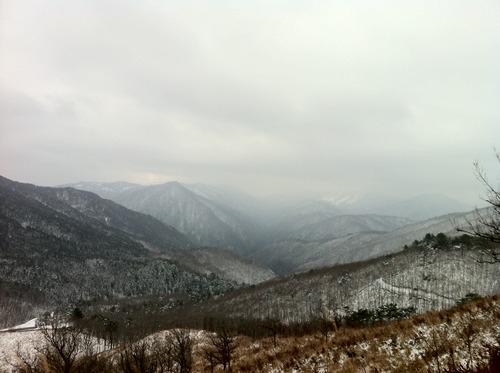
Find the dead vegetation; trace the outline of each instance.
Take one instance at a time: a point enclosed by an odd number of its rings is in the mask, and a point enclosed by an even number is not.
[[[394,372],[463,373],[467,372],[488,373],[500,371],[500,296],[497,295],[457,306],[451,309],[418,315],[408,319],[381,323],[374,326],[353,328],[345,326],[332,331],[326,336],[320,331],[313,334],[299,335],[286,335],[278,334],[263,338],[236,335],[222,324],[216,332],[176,330],[161,332],[142,339],[121,344],[110,350],[100,351],[92,347],[92,343],[98,346],[99,342],[90,339],[65,326],[40,331],[46,341],[34,349],[39,353],[32,354],[27,346],[19,346],[9,366],[10,372],[36,372],[40,373],[59,372],[152,372],[257,372],[267,373],[284,372],[358,372],[369,373]],[[81,346],[71,342],[86,342]]]
[[[409,319],[366,328],[340,328],[326,340],[321,333],[299,337],[272,337],[256,340],[248,338],[241,338],[233,360],[233,371],[238,372],[411,372],[447,373],[476,372],[480,373],[500,371],[500,296],[495,296],[447,310],[419,315]]]

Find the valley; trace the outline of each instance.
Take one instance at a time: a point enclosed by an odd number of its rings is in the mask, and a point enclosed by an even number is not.
[[[269,203],[239,193],[196,184],[170,183],[148,187],[125,183],[81,183],[53,188],[20,183],[0,178],[0,328],[5,328],[53,313],[70,320],[113,349],[132,337],[136,340],[163,330],[201,330],[218,333],[224,324],[235,338],[271,338],[284,346],[286,338],[300,338],[304,335],[331,335],[338,339],[345,328],[365,327],[449,309],[471,300],[497,296],[500,292],[500,263],[488,261],[486,240],[458,232],[456,227],[466,227],[477,218],[475,211],[453,211],[449,199],[444,199],[449,213],[417,221],[414,214],[399,216],[364,211],[351,200],[347,206],[328,199],[295,203]],[[338,350],[336,360],[347,351]],[[434,195],[429,200],[439,206]]]

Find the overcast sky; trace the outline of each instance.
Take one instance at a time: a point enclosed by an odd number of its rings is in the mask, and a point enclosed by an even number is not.
[[[473,175],[473,162],[479,160],[497,184],[500,166],[495,160],[493,146],[500,147],[500,1],[487,1],[382,1],[204,1],[2,0],[0,4],[0,174],[14,180],[49,186],[78,181],[124,181],[151,184],[174,181],[229,185],[259,196],[284,192],[320,196],[346,190],[358,193],[385,192],[406,196],[438,191],[473,203],[484,190]]]

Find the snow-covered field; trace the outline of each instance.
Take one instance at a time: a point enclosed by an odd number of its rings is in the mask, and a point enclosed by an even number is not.
[[[42,334],[39,330],[31,330],[27,331],[0,332],[0,372],[10,373],[11,372],[18,372],[13,368],[20,362],[19,357],[21,355],[25,358],[32,361],[34,360],[37,353],[36,348],[42,346],[44,341],[44,338]],[[26,325],[31,325],[31,323],[27,321]],[[21,325],[16,328],[20,329]]]

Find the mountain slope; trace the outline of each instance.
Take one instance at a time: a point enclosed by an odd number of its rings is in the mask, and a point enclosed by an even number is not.
[[[114,200],[129,208],[149,214],[174,227],[185,234],[199,246],[223,247],[257,262],[280,274],[338,263],[344,263],[371,258],[400,250],[406,244],[428,232],[434,233],[452,231],[451,216],[442,215],[417,223],[410,216],[419,220],[443,212],[467,210],[468,206],[440,194],[428,194],[400,201],[379,199],[372,196],[354,196],[346,194],[331,195],[323,200],[307,200],[300,203],[268,203],[234,192],[201,184],[185,185],[174,182],[143,188],[125,185],[126,190],[114,195]],[[118,190],[120,186],[103,184],[91,186],[105,193],[110,190]],[[404,225],[409,225],[407,230],[401,229]],[[366,214],[366,210],[377,213]]]
[[[238,191],[229,188],[221,187],[215,187],[199,183],[195,183],[193,184],[183,184],[183,186],[192,192],[205,199],[213,202],[219,205],[229,206],[233,209],[253,218],[259,218],[265,214],[266,206],[262,200]]]
[[[115,201],[133,210],[149,214],[163,222],[173,226],[199,245],[208,246],[215,246],[232,249],[243,254],[246,248],[253,246],[258,229],[255,223],[248,217],[242,213],[230,207],[209,200],[191,191],[176,181],[165,184],[145,187],[139,190],[123,193],[116,197]]]
[[[399,307],[415,307],[417,312],[447,308],[454,305],[469,293],[478,294],[482,296],[500,294],[500,263],[492,264],[484,262],[481,246],[478,242],[457,239],[442,247],[437,245],[435,238],[423,240],[398,253],[363,262],[350,263],[289,276],[224,296],[205,309],[214,314],[224,311],[230,317],[264,318],[272,316],[284,322],[293,322],[310,319],[314,314],[341,315],[362,309],[375,309],[386,304],[394,303]]]
[[[451,213],[460,213],[469,211],[473,209],[473,207],[467,204],[463,203],[439,193],[432,194],[424,194],[410,198],[380,205],[370,208],[374,213],[386,215],[390,215],[404,217],[416,220],[424,220],[440,216]]]
[[[336,234],[332,227],[330,231],[323,226],[329,227],[326,221],[318,224],[317,228],[311,226],[297,232],[296,237],[290,235],[280,241],[275,242],[255,252],[255,260],[281,274],[338,264],[370,259],[402,250],[405,245],[410,243],[428,233],[436,234],[441,232],[451,235],[458,235],[454,226],[454,221],[464,225],[465,218],[474,221],[474,214],[470,212],[463,214],[450,214],[410,224],[404,224],[408,221],[403,218],[385,217],[370,215],[355,215],[349,218],[359,222],[355,225],[347,224],[344,229],[339,232],[344,234]],[[382,231],[376,229],[362,230],[364,224],[371,221],[369,227],[373,228],[393,225],[394,229]],[[331,220],[329,224],[342,221],[348,217],[342,216]],[[362,229],[357,231],[353,230],[357,226]],[[316,240],[315,237],[322,237],[324,240]],[[378,218],[383,220],[377,222]]]
[[[70,187],[79,190],[86,191],[94,193],[98,195],[102,198],[114,200],[113,199],[117,196],[123,193],[128,192],[134,190],[143,188],[142,185],[125,182],[81,182],[77,183],[74,183],[59,185],[56,187],[65,188]]]
[[[233,281],[240,284],[246,284],[250,285],[264,282],[276,277],[276,274],[270,269],[264,268],[249,260],[245,259],[230,251],[224,249],[205,247],[187,251],[178,251],[179,256],[174,253],[171,257],[178,263],[189,270],[204,275],[217,275],[218,277]]]
[[[314,224],[308,225],[289,233],[288,237],[299,240],[321,242],[341,237],[358,232],[389,232],[406,225],[413,223],[413,221],[408,219],[394,216],[368,215],[342,215],[326,219]]]
[[[110,235],[112,233],[118,237],[141,243],[148,249],[154,251],[165,251],[176,248],[182,248],[190,245],[190,241],[184,236],[173,228],[165,225],[150,217],[127,209],[111,201],[102,199],[93,193],[80,191],[70,188],[48,188],[14,182],[0,176],[0,185],[2,196],[2,204],[0,212],[9,217],[14,217],[25,227],[31,227],[54,234],[71,238],[71,231],[77,226],[83,230],[90,230],[96,234]]]
[[[190,243],[182,234],[149,216],[138,213],[91,193],[68,188],[47,188],[17,183],[0,176],[0,284],[0,313],[2,322],[13,316],[11,306],[15,305],[22,306],[23,311],[17,308],[16,314],[36,309],[42,304],[48,306],[64,306],[81,301],[153,295],[168,295],[182,298],[205,297],[234,288],[236,282],[222,279],[215,273],[209,276],[183,267],[173,261],[175,256],[181,257],[182,249]],[[31,299],[24,299],[25,306],[19,303],[19,292],[8,290],[25,288],[34,295]]]

